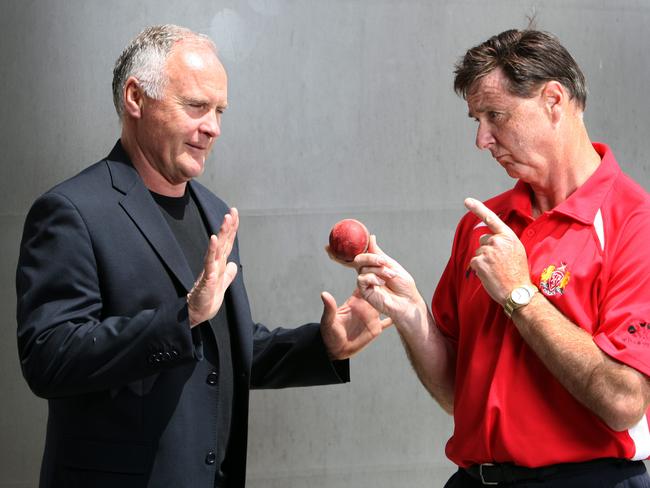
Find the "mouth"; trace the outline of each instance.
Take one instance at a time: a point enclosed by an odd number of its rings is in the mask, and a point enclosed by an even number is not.
[[[504,165],[508,164],[511,162],[508,160],[508,156],[505,154],[501,155],[493,156],[493,157],[499,164]]]
[[[196,151],[207,151],[208,147],[209,146],[203,146],[195,144],[190,143],[186,143],[187,146]]]

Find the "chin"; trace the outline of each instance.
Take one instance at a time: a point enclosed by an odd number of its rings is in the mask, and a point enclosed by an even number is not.
[[[205,159],[198,160],[194,158],[189,158],[182,166],[182,171],[185,176],[190,179],[200,176],[203,174],[205,167]]]
[[[503,164],[504,169],[508,176],[514,179],[521,179],[521,174],[517,172],[514,166],[509,164],[505,164],[504,166]]]

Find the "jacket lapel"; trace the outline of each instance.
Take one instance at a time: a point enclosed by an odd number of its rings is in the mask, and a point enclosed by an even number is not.
[[[120,205],[129,216],[160,258],[185,288],[189,291],[193,285],[195,278],[191,271],[183,253],[172,232],[152,197],[121,146],[119,141],[107,159],[107,163],[111,174],[113,187],[125,195],[120,201]]]
[[[195,198],[197,204],[202,211],[208,226],[208,233],[211,234],[217,235],[220,229],[225,213],[222,211],[214,211],[214,205],[209,204],[208,196],[204,194],[204,188],[192,181],[189,182],[191,191]]]

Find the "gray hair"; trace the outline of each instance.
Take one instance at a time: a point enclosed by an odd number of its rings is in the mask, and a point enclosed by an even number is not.
[[[122,120],[124,105],[124,86],[130,75],[136,78],[147,96],[154,99],[161,100],[168,79],[165,69],[166,63],[174,45],[181,40],[190,40],[205,44],[211,48],[216,54],[216,47],[210,38],[202,34],[196,33],[186,28],[171,24],[151,26],[145,29],[132,40],[123,51],[117,60],[114,67],[112,84],[113,100],[118,116]]]

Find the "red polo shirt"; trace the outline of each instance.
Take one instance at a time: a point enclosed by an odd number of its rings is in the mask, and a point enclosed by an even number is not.
[[[469,212],[460,222],[456,232],[451,257],[433,296],[432,311],[439,328],[458,347],[454,415],[455,429],[446,449],[447,457],[460,466],[486,462],[509,462],[532,467],[606,457],[645,459],[650,456],[650,434],[646,415],[638,425],[628,431],[616,432],[570,395],[523,340],[500,306],[489,297],[477,276],[468,270],[480,236],[489,232],[478,218]],[[536,219],[532,217],[529,185],[519,181],[513,189],[485,202],[518,235],[527,252],[531,280],[559,311],[579,327],[591,334],[596,345],[613,358],[650,376],[650,195],[621,171],[607,145],[595,143],[603,161],[594,174],[563,203]]]

